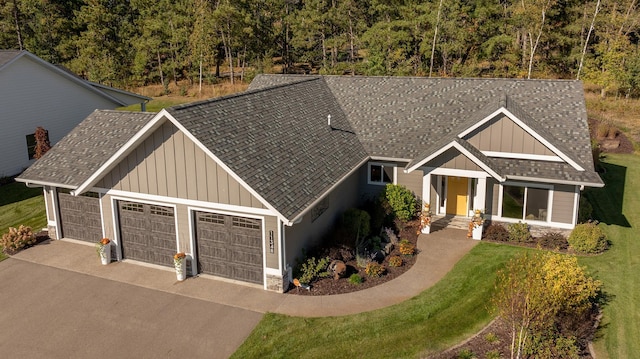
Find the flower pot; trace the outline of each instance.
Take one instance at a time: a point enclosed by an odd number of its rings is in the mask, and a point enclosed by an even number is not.
[[[174,264],[176,272],[176,276],[178,281],[182,281],[186,279],[186,258],[183,258],[182,260],[178,262],[174,262]]]
[[[482,236],[483,229],[483,225],[474,225],[472,232],[472,238],[475,240],[481,240]]]
[[[425,234],[429,234],[430,232],[430,227],[432,226],[424,226],[421,230],[422,233]]]
[[[109,243],[105,245],[103,245],[100,249],[100,256],[102,265],[108,265],[111,261],[111,244]]]

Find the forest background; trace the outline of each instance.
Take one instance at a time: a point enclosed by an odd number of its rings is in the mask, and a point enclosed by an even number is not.
[[[234,81],[249,81],[257,73],[301,73],[459,77],[557,78],[583,80],[588,88],[602,95],[629,98],[640,98],[640,16],[636,0],[392,0],[118,0],[0,0],[0,49],[25,49],[52,63],[60,64],[90,81],[130,89],[142,86],[161,85],[165,93],[181,86],[191,88],[217,82],[222,76]]]

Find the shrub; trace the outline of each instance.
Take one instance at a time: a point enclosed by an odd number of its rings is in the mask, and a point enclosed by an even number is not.
[[[409,256],[414,254],[415,252],[415,247],[412,243],[405,239],[404,239],[399,242],[399,250],[401,254]]]
[[[394,244],[394,245],[398,244],[398,236],[397,236],[392,228],[389,228],[385,227],[384,230],[384,234],[390,243]]]
[[[578,224],[571,233],[568,239],[569,246],[578,253],[591,254],[595,254],[600,253],[606,250],[608,246],[608,242],[604,233],[595,223],[591,222],[588,223]]]
[[[385,273],[386,269],[384,266],[376,262],[371,262],[365,267],[365,272],[368,276],[373,277],[379,277],[383,275]]]
[[[484,338],[488,343],[495,343],[499,341],[499,337],[494,333],[492,332],[490,332],[486,334]]]
[[[367,255],[366,254],[362,254],[358,252],[356,255],[356,260],[358,267],[362,268],[366,268],[369,263],[371,262],[371,258]]]
[[[485,232],[485,239],[495,241],[500,241],[505,242],[509,241],[509,233],[506,228],[502,225],[496,223],[492,223],[492,224],[488,226]]]
[[[509,224],[507,229],[509,233],[509,240],[517,242],[528,242],[532,240],[532,237],[529,228],[528,224],[520,222],[516,223]]]
[[[312,258],[308,258],[306,262],[302,264],[300,272],[300,276],[299,281],[305,284],[309,284],[318,279],[330,276],[330,274],[327,270],[327,267],[330,262],[330,257],[325,257],[318,260],[314,257],[310,257]]]
[[[352,284],[356,284],[354,285],[360,284],[363,282],[363,278],[358,274],[356,272],[349,277],[349,282]]]
[[[499,350],[495,349],[487,352],[485,356],[486,358],[487,359],[498,359],[502,358],[502,356]]]
[[[403,260],[401,257],[397,256],[390,256],[388,262],[390,267],[399,267],[403,265]]]
[[[34,244],[36,241],[35,235],[32,231],[31,227],[20,225],[18,228],[10,227],[7,233],[3,234],[2,239],[0,242],[0,246],[2,246],[7,253],[14,253],[27,246]]]
[[[566,237],[562,233],[556,232],[547,232],[537,239],[540,246],[544,248],[551,249],[566,250],[568,247],[568,243]]]
[[[377,251],[382,249],[383,248],[381,239],[379,236],[375,236],[369,239],[369,245],[371,246],[371,250],[373,251]]]
[[[456,358],[461,359],[474,359],[478,357],[469,349],[465,348],[458,352]]]
[[[414,194],[405,187],[401,185],[387,184],[381,195],[381,200],[390,210],[393,216],[403,222],[406,222],[414,218],[417,212],[418,202]]]

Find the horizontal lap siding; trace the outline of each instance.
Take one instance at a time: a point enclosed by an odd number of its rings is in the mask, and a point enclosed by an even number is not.
[[[59,74],[42,66],[23,56],[0,72],[0,108],[2,112],[0,119],[0,152],[2,156],[0,163],[0,177],[18,174],[31,164],[34,160],[29,160],[26,139],[26,135],[35,133],[36,127],[41,126],[48,131],[51,145],[55,144],[74,128],[79,123],[96,109],[112,109],[119,106],[94,92]]]
[[[575,194],[576,186],[569,186],[557,185],[554,187],[553,198],[552,222],[573,224],[573,222],[575,199]]]
[[[256,208],[265,208],[259,200],[207,155],[171,123],[167,121],[164,125],[147,138],[138,148],[133,151],[96,185],[98,187],[156,195]]]

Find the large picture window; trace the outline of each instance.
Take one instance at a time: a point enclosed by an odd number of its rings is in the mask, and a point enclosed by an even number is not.
[[[378,163],[369,163],[369,167],[368,180],[369,184],[376,184],[385,185],[394,182],[394,165],[390,165]]]
[[[531,187],[508,185],[503,185],[502,208],[502,217],[524,220],[548,221],[549,196],[549,189]]]

